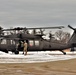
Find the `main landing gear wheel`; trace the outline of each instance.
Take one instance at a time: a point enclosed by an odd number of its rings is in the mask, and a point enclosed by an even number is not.
[[[15,54],[19,54],[19,50],[17,50],[16,49]]]
[[[3,52],[8,53],[8,50],[5,49]]]

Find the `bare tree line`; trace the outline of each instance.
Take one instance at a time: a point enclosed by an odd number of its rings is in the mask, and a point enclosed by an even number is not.
[[[57,40],[61,43],[67,43],[70,38],[70,36],[71,36],[69,32],[65,32],[61,30],[59,30],[55,32],[55,36]]]

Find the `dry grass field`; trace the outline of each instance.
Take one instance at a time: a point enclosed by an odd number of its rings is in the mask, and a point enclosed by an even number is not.
[[[76,75],[76,59],[72,59],[70,60],[56,61],[52,62],[38,63],[23,63],[25,64],[19,63],[21,64],[14,63],[8,64],[9,63],[4,64],[6,63],[2,64],[4,63],[0,64],[0,75]]]

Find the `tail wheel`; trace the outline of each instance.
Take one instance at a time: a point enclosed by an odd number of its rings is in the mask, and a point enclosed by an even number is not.
[[[65,55],[66,55],[66,52],[62,53]]]
[[[62,51],[64,50],[59,50],[65,55],[66,55],[66,52]]]

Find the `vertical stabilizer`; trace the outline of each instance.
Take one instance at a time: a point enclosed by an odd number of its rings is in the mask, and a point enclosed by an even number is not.
[[[72,46],[76,47],[76,29],[72,27],[69,25],[68,26],[68,27],[74,30],[73,34],[68,42],[68,44],[72,45]]]
[[[70,44],[75,43],[76,43],[76,34],[75,31],[68,42],[68,43],[72,43]]]

